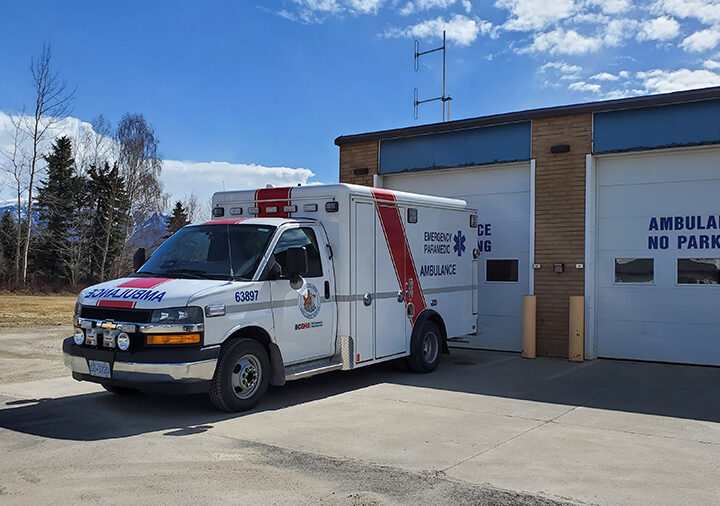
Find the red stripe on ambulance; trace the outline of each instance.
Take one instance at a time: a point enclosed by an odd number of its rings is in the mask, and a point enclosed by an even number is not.
[[[377,207],[378,214],[388,246],[399,285],[405,292],[405,300],[406,306],[413,304],[412,316],[408,315],[413,325],[418,316],[426,307],[424,296],[414,263],[401,218],[393,193],[387,190],[371,188],[374,197],[379,200],[388,202],[378,202]]]
[[[112,300],[98,300],[97,306],[101,307],[120,308],[130,309],[135,307],[136,302],[132,301]]]
[[[259,213],[256,217],[268,217],[289,218],[291,215],[283,210],[284,206],[290,205],[290,198],[292,187],[274,187],[270,188],[258,189],[255,194],[255,199],[256,205],[259,209]],[[273,213],[267,212],[267,207],[276,207],[278,211]]]

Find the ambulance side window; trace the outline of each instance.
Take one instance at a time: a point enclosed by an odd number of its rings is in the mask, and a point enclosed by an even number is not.
[[[296,228],[285,231],[280,238],[273,252],[276,262],[282,267],[282,277],[286,278],[288,274],[286,268],[285,262],[287,249],[295,247],[303,247],[306,249],[308,262],[308,271],[300,274],[307,278],[322,277],[323,273],[322,271],[321,258],[315,234],[311,228]]]

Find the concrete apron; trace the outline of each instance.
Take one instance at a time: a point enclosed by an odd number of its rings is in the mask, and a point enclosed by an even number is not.
[[[0,427],[52,439],[83,441],[129,437],[173,428],[204,425],[208,435],[240,439],[295,450],[416,471],[436,471],[454,479],[506,489],[594,503],[716,504],[720,499],[720,368],[598,360],[579,364],[555,359],[523,360],[517,354],[453,349],[434,374],[417,375],[386,365],[323,375],[274,388],[256,410],[239,416],[214,413],[203,396],[188,398],[144,396],[116,400],[93,385],[65,379],[0,386],[0,394],[19,399],[43,399],[38,402],[5,404],[0,412]],[[73,432],[73,416],[87,418],[92,413],[99,429],[93,434]],[[48,418],[61,412],[57,424]]]

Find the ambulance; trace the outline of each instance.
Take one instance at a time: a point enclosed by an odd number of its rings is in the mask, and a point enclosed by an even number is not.
[[[412,372],[431,373],[448,350],[448,340],[477,332],[477,249],[473,247],[478,215],[464,201],[344,184],[218,192],[212,198],[212,221],[186,226],[166,240],[146,261],[144,249],[135,253],[135,272],[127,277],[89,287],[80,293],[74,313],[74,335],[63,341],[64,360],[76,380],[96,382],[112,393],[127,394],[142,391],[208,393],[214,406],[223,411],[242,411],[254,407],[272,385],[336,370],[350,370],[404,357]]]

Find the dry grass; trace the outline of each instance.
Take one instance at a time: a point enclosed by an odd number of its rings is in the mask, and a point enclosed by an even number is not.
[[[77,300],[77,295],[40,296],[26,295],[0,295],[0,328],[34,327],[41,326],[63,325],[68,326],[72,325],[73,308]]]

